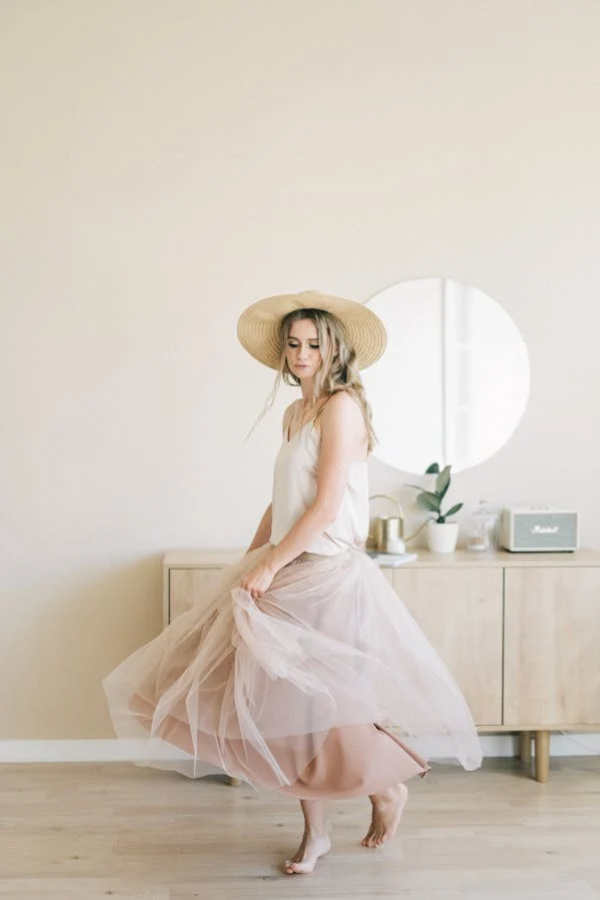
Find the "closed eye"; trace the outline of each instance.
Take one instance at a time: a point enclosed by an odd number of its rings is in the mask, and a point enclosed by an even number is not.
[[[292,349],[296,349],[299,348],[300,344],[296,343],[288,342],[288,347]],[[319,349],[319,344],[309,344],[309,348],[314,350]]]

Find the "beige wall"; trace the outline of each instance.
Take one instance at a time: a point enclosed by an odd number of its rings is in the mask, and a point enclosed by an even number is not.
[[[472,505],[481,495],[498,502],[546,500],[581,509],[585,544],[600,546],[598,419],[600,295],[600,57],[597,51],[600,9],[596,0],[177,0],[4,0],[0,6],[2,119],[1,220],[3,253],[0,327],[2,379],[1,505],[2,601],[0,739],[106,737],[111,732],[98,682],[123,657],[160,628],[160,557],[170,547],[237,547],[247,542],[269,497],[270,472],[279,426],[273,414],[246,444],[244,438],[270,389],[271,378],[236,345],[235,322],[246,303],[270,293],[316,287],[364,299],[394,280],[440,273],[474,284],[496,298],[513,315],[530,347],[533,380],[530,409],[510,444],[491,461],[456,477],[454,496]],[[371,487],[398,492],[406,476],[374,461]]]

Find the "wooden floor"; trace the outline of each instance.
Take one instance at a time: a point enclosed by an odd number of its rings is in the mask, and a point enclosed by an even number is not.
[[[333,850],[310,876],[284,876],[280,868],[281,860],[295,848],[302,824],[294,800],[253,791],[246,786],[234,788],[217,780],[193,782],[179,776],[124,764],[0,765],[0,898],[70,900],[157,900],[199,898],[222,900],[298,898],[413,898],[417,900],[509,900],[587,900],[600,897],[600,759],[575,757],[553,761],[549,784],[537,784],[512,760],[487,761],[481,771],[469,775],[454,767],[438,767],[422,782],[411,781],[411,797],[395,841],[378,850],[365,850],[358,845],[367,823],[369,805],[364,799],[332,803],[330,816]]]

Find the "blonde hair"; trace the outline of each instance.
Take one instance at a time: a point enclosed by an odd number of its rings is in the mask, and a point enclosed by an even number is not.
[[[291,372],[287,364],[286,349],[290,331],[294,322],[301,320],[311,320],[316,326],[322,362],[313,379],[313,404],[323,397],[329,397],[340,391],[345,391],[355,399],[362,411],[368,438],[368,453],[372,451],[377,439],[372,424],[372,415],[371,408],[367,400],[357,364],[355,350],[350,345],[345,334],[342,321],[335,315],[324,310],[307,308],[292,311],[281,319],[279,334],[281,352],[279,369],[273,390],[261,415],[259,421],[273,404],[281,381],[290,385],[300,385],[300,379]],[[315,416],[315,420],[320,416],[325,403]]]

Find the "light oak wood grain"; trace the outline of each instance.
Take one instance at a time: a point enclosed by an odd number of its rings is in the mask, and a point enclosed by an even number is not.
[[[540,783],[548,779],[550,731],[600,731],[600,591],[600,551],[583,549],[572,553],[511,553],[501,551],[478,554],[462,550],[452,554],[434,554],[419,548],[417,559],[401,568],[383,567],[381,572],[406,603],[462,688],[478,728],[482,732],[530,732],[521,742],[522,758],[529,761],[534,745],[534,775]],[[169,552],[164,559],[164,594],[165,624],[193,603],[203,604],[222,568],[242,556],[242,550],[192,550]]]
[[[476,569],[407,568],[395,570],[393,585],[455,678],[464,695],[476,724],[489,726],[502,724],[502,631],[503,601],[502,570],[490,568]]]
[[[523,726],[535,721],[540,729],[560,723],[565,729],[577,725],[597,725],[600,721],[600,568],[565,568],[512,569],[506,571],[505,594],[505,699],[504,723],[509,726]]]
[[[214,900],[316,900],[377,898],[384,900],[596,900],[600,895],[598,836],[600,832],[600,759],[576,758],[553,761],[553,779],[543,787],[525,777],[521,764],[506,760],[487,761],[483,769],[470,775],[455,767],[436,766],[426,780],[410,782],[410,800],[395,840],[380,850],[368,851],[358,845],[368,821],[368,802],[362,799],[330,803],[329,818],[333,849],[311,876],[284,876],[280,863],[297,845],[302,821],[295,800],[252,790],[247,785],[235,790],[216,780],[191,781],[175,775],[122,764],[0,766],[0,802],[3,810],[0,834],[0,899],[5,900]]]
[[[503,550],[480,553],[459,549],[453,553],[432,553],[423,547],[417,547],[414,552],[418,554],[417,559],[407,564],[401,568],[446,568],[450,567],[485,568],[498,568],[515,567],[520,568],[557,567],[600,566],[600,550],[583,548],[574,552],[552,553],[513,553]],[[191,549],[169,551],[163,558],[163,563],[166,567],[191,568],[204,565],[226,565],[241,558],[245,552],[241,549]],[[408,550],[412,552],[410,544]]]

